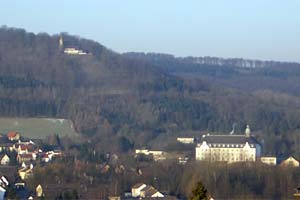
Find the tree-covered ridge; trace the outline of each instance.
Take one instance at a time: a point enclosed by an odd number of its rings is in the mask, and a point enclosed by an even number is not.
[[[125,53],[124,56],[150,62],[154,64],[158,67],[168,72],[179,76],[191,78],[201,78],[210,81],[212,84],[223,85],[234,88],[250,91],[266,89],[282,93],[287,93],[293,95],[300,95],[300,86],[298,80],[300,76],[300,63],[268,61],[251,60],[239,59],[226,59],[211,57],[175,57],[171,55],[151,53],[146,54],[144,53]]]
[[[132,56],[118,54],[95,42],[63,33],[64,45],[77,47],[90,54],[83,56],[73,56],[64,54],[58,43],[60,35],[37,34],[29,33],[23,30],[4,27],[0,28],[0,102],[1,116],[52,117],[67,118],[73,121],[78,132],[92,139],[91,147],[115,150],[128,150],[161,140],[161,138],[173,138],[185,132],[193,131],[199,138],[200,132],[230,132],[233,124],[237,124],[236,131],[242,132],[246,124],[250,124],[260,140],[265,140],[266,152],[282,155],[293,153],[300,153],[299,138],[300,111],[299,94],[300,88],[297,81],[299,69],[296,64],[286,68],[285,75],[281,75],[282,67],[250,68],[241,68],[226,66],[202,66],[171,58],[166,61],[164,57],[152,59],[143,59]]]

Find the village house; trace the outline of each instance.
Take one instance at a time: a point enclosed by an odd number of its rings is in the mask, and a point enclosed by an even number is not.
[[[190,158],[186,156],[184,157],[178,157],[178,163],[183,165],[187,163],[189,159]]]
[[[67,47],[69,48],[65,48],[64,51],[65,54],[74,55],[86,55],[87,53],[80,49],[78,49],[74,47]]]
[[[177,140],[178,142],[186,144],[193,144],[194,142],[194,138],[192,137],[178,137]]]
[[[0,163],[2,165],[9,165],[10,161],[10,159],[8,155],[6,154],[1,158]]]
[[[261,156],[261,146],[254,137],[250,136],[250,128],[248,125],[245,132],[245,135],[212,135],[208,134],[203,136],[201,142],[197,145],[196,150],[196,160],[202,161],[219,162],[218,161],[231,163],[235,162],[239,162],[256,161],[256,158]]]
[[[289,157],[281,162],[280,165],[281,166],[286,167],[290,166],[291,167],[299,167],[300,165],[299,160],[296,159],[292,156]]]
[[[41,153],[40,155],[41,161],[46,163],[52,160],[52,156],[50,153],[50,155],[47,153]]]
[[[142,189],[140,193],[140,197],[145,198],[149,197],[151,198],[155,198],[164,197],[164,195],[154,188],[155,187],[149,186],[148,185]]]
[[[136,197],[140,196],[140,193],[142,189],[146,187],[146,184],[142,183],[138,183],[134,185],[131,190],[132,194],[132,197]]]
[[[8,132],[7,134],[7,138],[11,141],[18,141],[20,138],[20,134],[17,132],[15,132],[11,131],[13,132]]]
[[[34,153],[27,153],[23,154],[18,154],[17,156],[17,160],[19,163],[26,162],[34,160],[36,160],[37,155]]]
[[[21,179],[24,180],[31,176],[32,176],[33,172],[33,165],[31,164],[30,163],[29,167],[22,168],[18,170],[18,173]]]
[[[274,165],[274,167],[277,163],[277,158],[273,156],[264,156],[260,158],[260,161],[265,164],[270,165]]]
[[[0,186],[6,187],[10,184],[9,183],[6,177],[5,176],[1,176],[0,181]]]
[[[34,153],[38,153],[39,151],[39,150],[35,144],[31,141],[27,142],[23,142],[19,141],[19,142],[13,145],[13,149],[19,154],[26,154],[34,152]]]
[[[7,151],[13,152],[12,151],[14,150],[13,145],[12,143],[1,143],[0,146],[0,152]]]
[[[133,186],[131,190],[132,197],[149,198],[155,198],[164,197],[164,195],[157,190],[152,186],[147,185],[143,183],[138,183]]]
[[[145,155],[150,156],[148,155],[152,156],[154,161],[165,160],[166,158],[166,152],[157,150],[153,150],[141,149],[136,149],[136,152],[135,150],[136,155]]]
[[[36,196],[40,198],[40,197],[44,196],[43,191],[43,189],[41,185],[39,184],[36,188]]]
[[[9,183],[5,177],[3,176],[1,176],[0,181],[0,200],[4,200],[5,199],[5,195],[7,187],[8,187]]]

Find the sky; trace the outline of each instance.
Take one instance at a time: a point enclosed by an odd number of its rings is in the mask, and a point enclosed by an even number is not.
[[[94,40],[117,52],[152,52],[172,54],[176,56],[214,56],[227,58],[232,57],[267,60],[290,61],[300,62],[300,0],[251,0],[247,1],[237,0],[120,0],[53,0],[49,1],[31,0],[3,0],[0,4],[0,25],[5,25],[9,27],[22,28],[34,33],[45,32],[52,34],[63,32]]]

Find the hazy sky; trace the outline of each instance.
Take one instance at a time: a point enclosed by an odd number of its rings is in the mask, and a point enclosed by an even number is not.
[[[300,0],[251,0],[247,1],[239,0],[120,0],[52,0],[48,1],[36,0],[2,0],[0,6],[0,24],[12,27],[24,28],[31,32],[47,32],[51,34],[65,32],[95,40],[108,47],[118,52],[136,51],[169,53],[178,56],[204,56],[237,57],[294,61],[300,62]]]

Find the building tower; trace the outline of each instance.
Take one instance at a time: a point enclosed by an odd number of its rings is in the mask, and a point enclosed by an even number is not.
[[[247,125],[245,131],[245,133],[246,137],[250,137],[251,131],[250,127],[251,126]]]
[[[63,44],[64,46],[63,42],[63,39],[62,35],[60,35],[59,42],[59,48],[62,49],[63,49]]]

